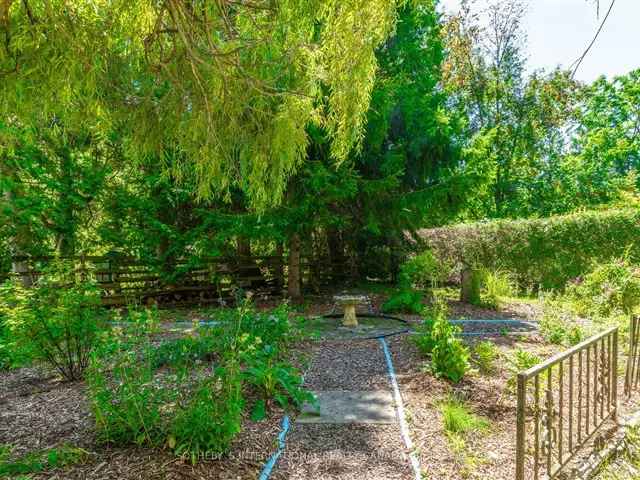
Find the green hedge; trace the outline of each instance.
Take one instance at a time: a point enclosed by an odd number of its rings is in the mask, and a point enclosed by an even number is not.
[[[441,263],[459,270],[465,266],[510,272],[522,287],[562,288],[567,281],[583,275],[595,264],[626,255],[633,262],[640,260],[640,209],[620,209],[616,210],[595,211],[530,220],[504,220],[472,224],[464,224],[447,228],[424,230],[419,232],[425,247],[431,249]]]

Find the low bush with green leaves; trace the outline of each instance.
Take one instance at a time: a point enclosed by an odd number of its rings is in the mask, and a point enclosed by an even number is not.
[[[518,347],[508,359],[508,367],[510,374],[510,376],[507,382],[507,388],[512,391],[515,387],[517,382],[517,375],[521,372],[525,371],[537,365],[542,362],[542,358],[536,354]]]
[[[609,317],[619,315],[630,315],[640,304],[640,267],[633,265],[626,258],[622,258],[598,265],[585,275],[570,283],[566,290],[566,296],[573,301],[578,314],[588,316]]]
[[[414,334],[411,339],[423,356],[431,356],[435,344],[435,340],[433,335],[434,325],[441,321],[448,322],[448,310],[445,302],[439,299],[434,299],[434,303],[424,310],[422,323],[416,329]]]
[[[227,451],[236,435],[240,432],[244,402],[239,366],[230,361],[223,367],[216,368],[212,376],[207,376],[198,382],[189,398],[180,403],[173,414],[174,416],[168,429],[167,444],[178,455],[189,458],[194,464],[202,454],[219,454]]]
[[[448,271],[445,265],[441,264],[430,250],[425,250],[406,261],[400,268],[399,283],[400,287],[415,288],[422,290],[428,290],[434,288],[438,283],[446,278]]]
[[[43,273],[32,287],[27,288],[17,279],[12,279],[4,283],[0,288],[0,314],[3,318],[4,326],[12,340],[10,347],[36,361],[43,363],[55,370],[64,378],[71,381],[81,379],[88,364],[90,354],[105,326],[105,313],[101,306],[100,291],[89,273],[74,262],[58,261],[51,264]]]
[[[586,336],[585,331],[578,320],[573,313],[565,308],[562,302],[549,298],[544,301],[542,318],[539,323],[539,329],[540,333],[546,341],[552,344],[572,346],[582,341]]]
[[[430,368],[434,375],[444,378],[456,383],[463,378],[469,367],[469,352],[467,348],[458,336],[461,330],[450,323],[448,319],[446,303],[442,300],[436,298],[433,305],[428,310],[422,325],[418,327],[417,332],[411,339],[423,356],[430,356],[431,361]]]
[[[391,297],[382,305],[382,311],[386,313],[396,313],[423,314],[425,306],[423,302],[424,294],[415,290],[407,288],[401,288],[391,295]]]
[[[19,367],[28,363],[30,358],[29,352],[25,348],[18,345],[14,340],[10,332],[9,327],[6,322],[6,318],[0,313],[0,370],[6,370]]]
[[[492,341],[481,341],[474,346],[473,353],[473,358],[480,371],[485,374],[491,374],[495,372],[497,368],[496,363],[500,356],[500,352],[497,346]]]
[[[387,313],[398,313],[423,314],[424,310],[424,304],[425,292],[430,292],[441,281],[445,279],[448,273],[447,267],[438,262],[436,258],[431,251],[427,250],[414,256],[401,265],[398,281],[398,288],[391,296],[387,302],[383,305],[382,310]]]
[[[448,322],[439,321],[434,324],[433,335],[435,342],[431,358],[431,366],[432,370],[436,376],[445,378],[455,383],[459,382],[463,378],[469,367],[469,353],[468,349],[457,335],[460,331],[459,327],[455,327]]]
[[[11,459],[12,446],[6,445],[0,445],[0,478],[10,477],[14,477],[18,475],[28,475],[83,462],[89,457],[89,452],[83,449],[66,444],[52,448],[31,452],[18,458]]]
[[[186,365],[200,361],[213,361],[215,344],[214,340],[208,335],[198,335],[164,341],[157,347],[153,351],[151,355],[153,368],[159,368],[163,366],[173,366]]]

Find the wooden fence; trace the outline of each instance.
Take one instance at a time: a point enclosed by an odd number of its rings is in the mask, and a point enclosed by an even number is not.
[[[181,305],[234,302],[237,289],[250,290],[260,296],[281,296],[286,289],[288,272],[286,258],[278,256],[219,257],[194,261],[177,261],[168,266],[151,265],[137,259],[88,256],[71,259],[87,265],[92,271],[103,293],[103,304],[108,305],[122,305],[131,302],[153,303],[169,305]],[[307,290],[317,290],[327,285],[343,282],[347,277],[343,265],[333,265],[328,262],[303,258],[300,265],[302,286]],[[29,283],[35,282],[45,266],[53,258],[17,258],[26,268],[19,273]]]
[[[618,393],[617,389],[618,327],[612,327],[524,372],[519,373],[517,379],[517,421],[516,480],[531,478],[537,480],[541,478],[552,479],[557,477],[565,466],[574,458],[579,449],[585,445],[608,419],[617,419]]]

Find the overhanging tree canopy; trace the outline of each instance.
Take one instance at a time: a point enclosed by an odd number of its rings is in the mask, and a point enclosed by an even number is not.
[[[308,142],[306,127],[311,123],[322,126],[332,137],[332,157],[338,163],[360,144],[376,68],[375,50],[394,28],[397,7],[404,0],[76,0],[0,0],[0,115],[20,121],[54,117],[65,124],[81,124],[102,134],[118,129],[126,134],[131,155],[141,157],[166,153],[168,148],[176,150],[186,159],[172,170],[178,175],[196,173],[199,197],[208,197],[215,193],[228,193],[230,187],[238,186],[247,192],[254,206],[263,207],[280,201],[287,179],[304,159]]]

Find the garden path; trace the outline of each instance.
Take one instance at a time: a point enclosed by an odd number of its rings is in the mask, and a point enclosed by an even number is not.
[[[285,451],[278,461],[271,478],[276,479],[360,480],[367,479],[406,479],[415,478],[395,411],[395,404],[384,352],[380,342],[376,338],[371,340],[318,342],[314,347],[314,353],[305,381],[306,387],[320,395],[320,416],[307,410],[292,426],[287,438]]]

